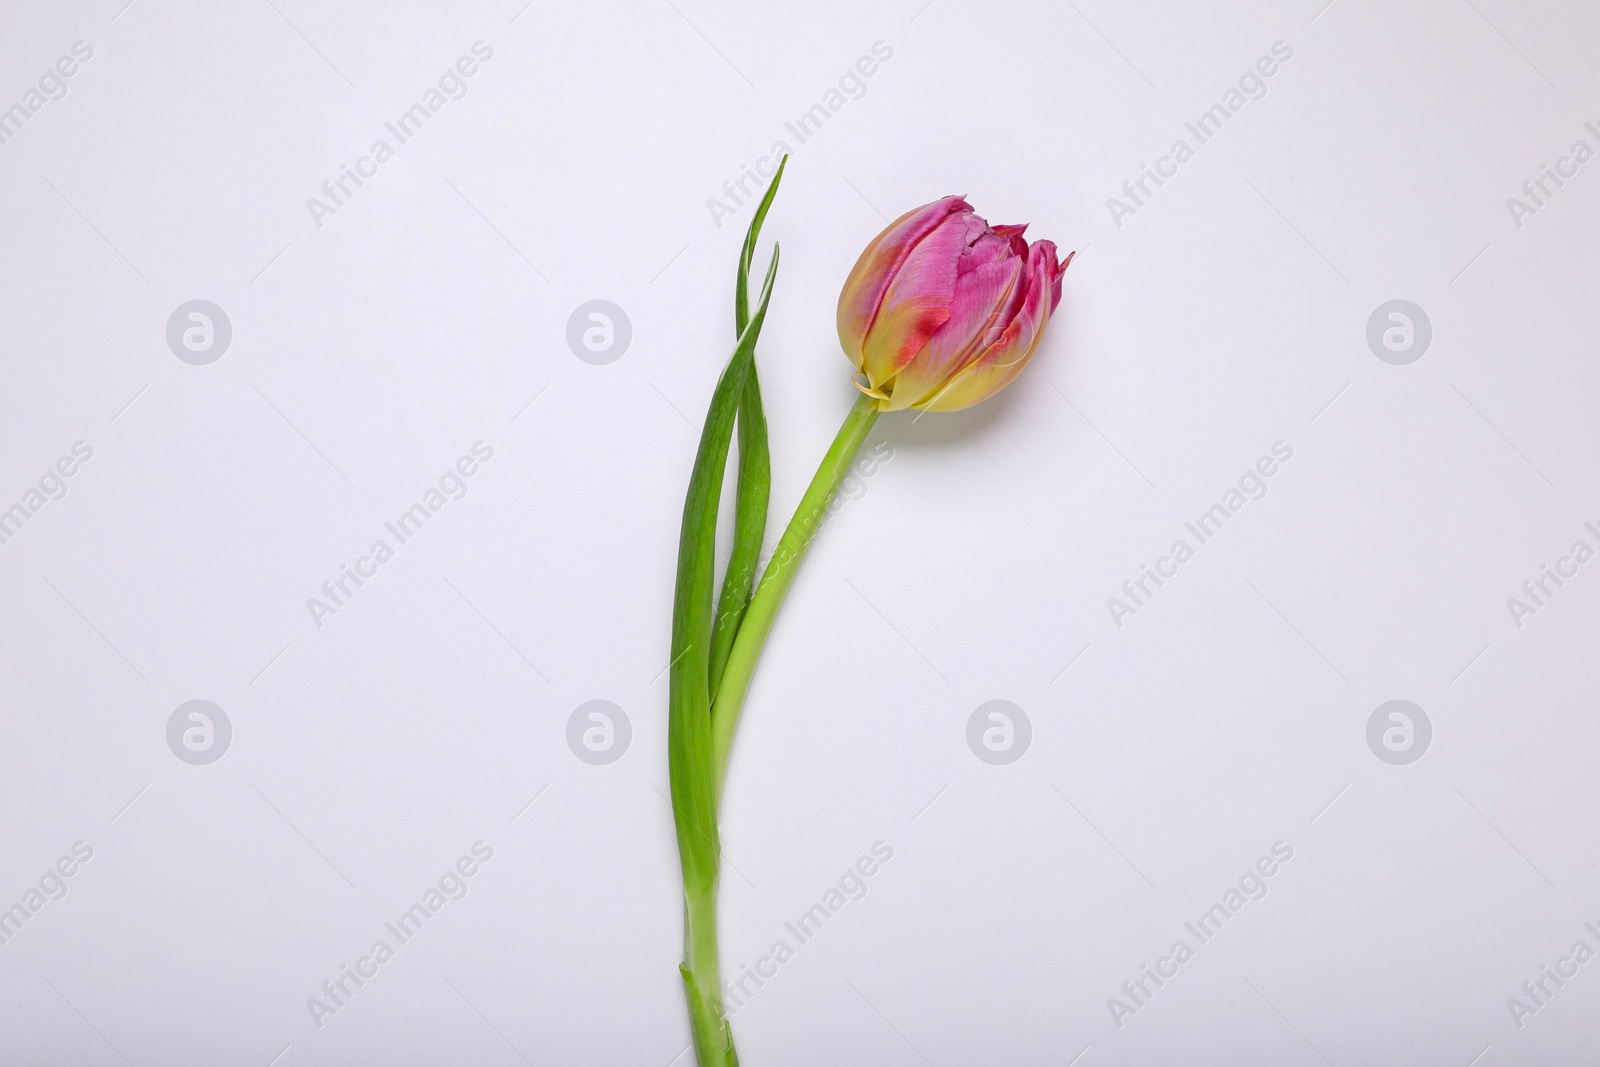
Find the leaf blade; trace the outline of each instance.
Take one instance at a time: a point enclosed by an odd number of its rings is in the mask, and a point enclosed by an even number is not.
[[[711,739],[709,674],[712,628],[712,598],[716,518],[734,423],[752,361],[755,344],[764,322],[779,261],[776,247],[764,281],[757,310],[751,315],[713,393],[691,475],[682,518],[673,616],[669,698],[669,778],[685,888],[713,886],[721,858],[715,819],[714,768]]]
[[[709,666],[709,693],[714,702],[729,654],[753,592],[760,551],[763,544],[770,500],[770,453],[757,367],[752,360],[738,408],[738,483],[735,508],[734,541],[719,599]],[[749,268],[764,220],[778,190],[788,158],[784,156],[752,218],[742,248],[736,276],[735,307],[736,331],[742,334],[748,321],[748,280]]]

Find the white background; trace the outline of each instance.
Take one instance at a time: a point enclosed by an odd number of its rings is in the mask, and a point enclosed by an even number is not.
[[[689,0],[318,6],[301,0],[9,3],[0,34],[0,107],[10,107],[79,39],[94,55],[0,150],[5,387],[0,392],[0,508],[14,505],[80,439],[94,456],[0,548],[0,909],[18,902],[77,840],[94,855],[0,950],[0,1058],[15,1064],[670,1064],[684,1049],[678,882],[665,764],[666,665],[676,532],[699,423],[732,339],[731,285],[748,206],[716,226],[706,201],[783,138],[795,152],[766,232],[785,253],[759,357],[773,442],[773,540],[854,395],[832,325],[839,283],[883,219],[947,193],[966,193],[981,214],[1082,251],[1036,361],[1006,394],[964,414],[884,417],[872,436],[894,452],[825,528],[787,601],[747,704],[725,802],[724,970],[752,964],[878,840],[894,857],[733,1019],[745,1064],[1577,1064],[1600,1052],[1600,962],[1590,962],[1519,1029],[1506,1002],[1600,923],[1594,676],[1600,564],[1590,563],[1518,627],[1506,602],[1600,520],[1595,291],[1600,162],[1587,165],[1519,228],[1505,202],[1600,124],[1600,17],[1581,3],[1451,0],[1182,4],[948,0],[768,6]],[[1280,439],[1294,459],[1134,616],[1114,625],[1106,603]],[[1119,1028],[1107,1004],[1278,840],[1295,850],[1269,887]],[[306,204],[480,39],[494,55],[400,153],[319,227]],[[480,439],[494,458],[336,614],[313,622],[307,603]],[[306,1004],[479,839],[494,858],[320,1028]],[[1294,50],[1266,87],[1120,228],[1106,205],[1279,40]],[[992,698],[1025,708],[1034,738],[1021,761],[991,767],[966,746],[967,717]],[[593,698],[625,708],[634,740],[619,762],[588,766],[566,746],[567,717]],[[1367,748],[1368,716],[1397,697],[1426,710],[1434,739],[1420,762],[1391,767]],[[1367,347],[1367,317],[1396,297],[1425,309],[1434,339],[1420,362],[1389,366]],[[222,359],[195,367],[167,348],[168,315],[196,297],[225,308],[234,336]],[[222,760],[191,767],[167,747],[167,718],[189,699],[215,701],[234,727]],[[633,343],[609,366],[580,362],[564,340],[572,310],[594,298],[626,309]],[[805,145],[784,130],[880,40],[893,55]]]

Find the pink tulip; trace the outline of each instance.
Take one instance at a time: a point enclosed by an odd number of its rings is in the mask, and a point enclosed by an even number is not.
[[[990,226],[961,196],[949,196],[904,214],[875,238],[863,252],[848,277],[838,302],[837,323],[841,344],[866,382],[855,382],[884,411],[912,408],[939,411],[959,410],[989,398],[1012,381],[1031,358],[1060,299],[1062,276],[1073,255],[1058,264],[1056,246],[1049,240],[1024,241],[1025,225]]]

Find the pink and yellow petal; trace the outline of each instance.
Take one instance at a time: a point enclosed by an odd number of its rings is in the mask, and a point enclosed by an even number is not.
[[[937,330],[950,318],[956,287],[958,261],[971,240],[983,232],[985,224],[967,211],[950,215],[926,235],[907,254],[884,294],[875,320],[865,339],[860,367],[874,386],[883,387],[914,359]]]
[[[837,310],[837,326],[841,344],[858,369],[863,369],[863,351],[865,340],[877,317],[885,294],[901,267],[918,243],[954,213],[972,210],[961,196],[949,196],[907,212],[892,223],[867,246],[852,269],[842,290]]]
[[[993,260],[959,277],[950,317],[929,340],[926,346],[894,379],[893,392],[899,407],[914,406],[935,394],[947,380],[997,339],[1004,325],[1003,313],[1011,301],[1012,294],[1023,282],[1024,259],[1013,256]]]
[[[932,411],[952,411],[971,406],[997,393],[1018,376],[1029,361],[1037,347],[1049,318],[1057,272],[1053,263],[1054,249],[1036,247],[1031,248],[1024,283],[1026,287],[1021,304],[1012,320],[1003,329],[996,340],[965,366],[950,376],[940,388],[913,406]]]

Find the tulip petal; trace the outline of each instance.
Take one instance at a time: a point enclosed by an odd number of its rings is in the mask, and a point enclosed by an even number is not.
[[[841,293],[837,311],[837,326],[841,345],[859,370],[864,370],[863,348],[865,340],[877,317],[886,291],[917,244],[954,213],[972,211],[962,196],[948,196],[907,212],[884,229],[864,250],[851,271]]]
[[[952,376],[998,340],[1005,325],[1014,317],[1026,284],[1023,280],[1026,256],[1017,254],[1008,238],[984,234],[962,260],[980,261],[970,269],[959,270],[949,319],[933,335],[923,349],[893,380],[890,410],[906,409],[933,397]]]
[[[987,224],[969,211],[954,213],[927,235],[910,252],[886,290],[876,319],[864,342],[862,368],[873,385],[883,388],[922,351],[928,340],[950,317],[955,296],[959,262],[965,249],[987,229]]]
[[[994,395],[1016,378],[1031,358],[1043,334],[1059,289],[1060,270],[1056,266],[1054,245],[1047,241],[1038,241],[1030,248],[1024,276],[1025,292],[1016,314],[1000,333],[999,338],[954,375],[931,397],[915,406],[928,411],[952,411],[971,406]]]
[[[1053,314],[1060,301],[1062,292],[1061,282],[1065,271],[1076,254],[1076,250],[1068,254],[1065,260],[1061,261],[1053,273],[1051,313]],[[1055,253],[1054,243],[1042,242],[1050,245],[1052,261]]]

